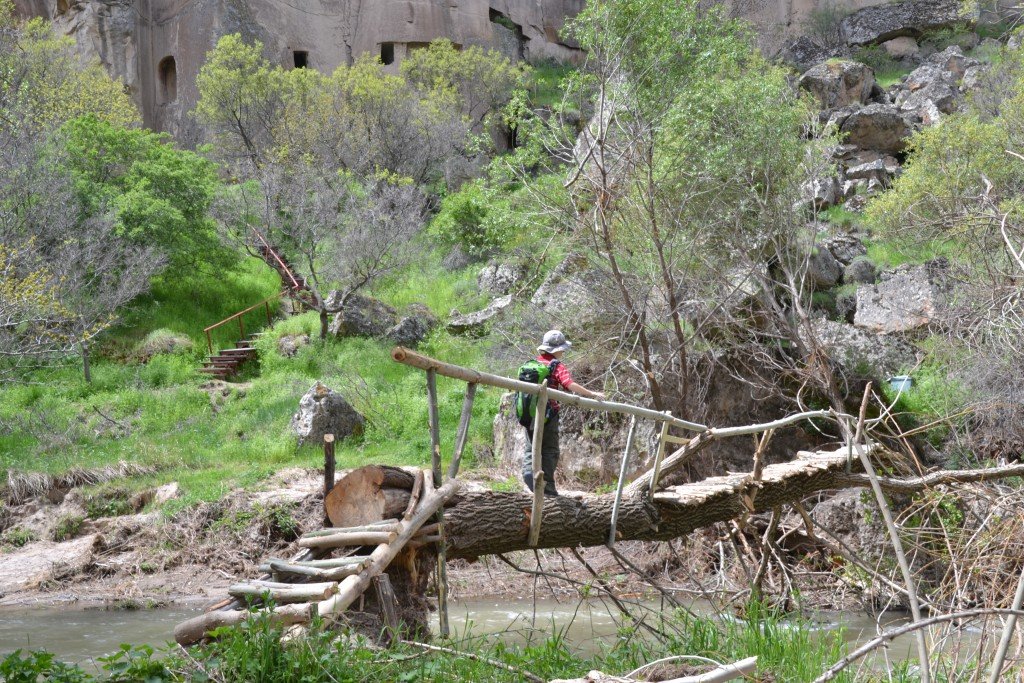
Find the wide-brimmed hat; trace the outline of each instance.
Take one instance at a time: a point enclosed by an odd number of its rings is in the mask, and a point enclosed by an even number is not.
[[[544,353],[554,353],[567,350],[571,348],[571,344],[560,330],[550,330],[545,334],[541,345],[537,347],[537,350]]]

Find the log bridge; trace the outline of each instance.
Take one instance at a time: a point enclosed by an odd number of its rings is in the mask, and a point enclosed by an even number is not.
[[[305,534],[298,540],[299,552],[288,559],[268,559],[259,578],[229,587],[229,597],[199,616],[177,625],[174,638],[183,646],[200,642],[215,628],[243,623],[253,605],[264,605],[272,622],[305,625],[317,615],[327,623],[338,618],[372,586],[384,626],[393,633],[402,627],[390,574],[400,573],[405,589],[423,594],[430,569],[436,569],[441,631],[447,636],[445,560],[529,549],[608,545],[620,540],[670,540],[708,525],[775,508],[819,490],[867,485],[850,472],[860,467],[851,444],[832,451],[798,452],[792,462],[764,466],[761,460],[768,439],[775,429],[810,419],[847,420],[855,418],[830,411],[810,411],[769,423],[739,427],[711,428],[638,406],[584,398],[540,386],[443,363],[400,347],[392,351],[394,360],[426,371],[433,468],[421,471],[370,465],[350,472],[335,484],[331,475],[325,483],[324,510],[331,526]],[[481,384],[538,395],[536,442],[542,434],[545,401],[556,399],[564,404],[658,421],[662,425],[660,445],[651,468],[626,485],[625,480],[633,438],[629,437],[615,494],[542,497],[543,481],[535,483],[537,493],[463,490],[457,477],[477,385]],[[729,474],[675,486],[661,486],[661,478],[681,468],[698,452],[717,439],[762,434],[750,473]],[[468,385],[449,467],[443,475],[435,382],[438,374],[465,381]],[[696,433],[690,438],[670,434],[671,427]],[[541,443],[534,443],[534,458],[539,457]],[[536,477],[542,474],[539,463],[533,464]],[[324,468],[333,473],[333,458]]]

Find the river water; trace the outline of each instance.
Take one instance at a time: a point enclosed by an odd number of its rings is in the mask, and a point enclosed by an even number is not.
[[[175,624],[202,612],[200,607],[177,607],[143,610],[94,609],[68,606],[60,607],[0,609],[0,657],[18,649],[45,649],[57,654],[60,659],[89,666],[97,657],[116,651],[121,643],[148,644],[158,649],[170,642]],[[614,637],[620,619],[618,613],[597,600],[581,601],[555,599],[521,600],[477,598],[450,604],[451,629],[455,635],[466,633],[500,639],[511,644],[522,644],[545,636],[560,628],[571,645],[585,653],[594,651]],[[845,626],[845,638],[854,644],[866,641],[877,633],[877,624],[871,617],[858,612],[829,613],[821,611],[812,620],[815,629],[825,632]],[[890,660],[900,660],[911,654],[913,642],[910,636],[899,639],[887,649]],[[905,617],[894,615],[882,622],[883,626],[897,626]],[[695,611],[704,611],[704,605],[693,605]]]

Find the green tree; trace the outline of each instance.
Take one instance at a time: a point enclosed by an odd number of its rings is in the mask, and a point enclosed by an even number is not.
[[[599,0],[589,3],[568,30],[590,56],[581,76],[570,81],[567,102],[585,103],[593,115],[581,134],[555,117],[545,121],[528,115],[519,125],[524,141],[538,150],[553,151],[566,176],[568,202],[561,228],[604,274],[622,317],[622,335],[609,329],[576,331],[595,339],[614,339],[617,346],[609,354],[629,357],[644,374],[653,405],[685,416],[697,407],[691,350],[727,345],[754,350],[748,316],[734,304],[743,281],[770,280],[765,263],[789,263],[798,280],[813,238],[803,227],[804,216],[794,208],[807,173],[808,144],[803,135],[810,111],[787,84],[786,74],[759,55],[749,31],[718,8],[707,8],[695,1],[643,0]],[[534,164],[549,165],[537,151],[523,151],[519,176],[530,183]],[[771,289],[771,282],[759,282],[758,288]],[[725,329],[733,338],[721,339]]]
[[[401,64],[401,74],[421,92],[428,93],[438,102],[451,101],[474,126],[482,125],[485,118],[500,111],[510,101],[515,90],[522,87],[529,73],[528,68],[513,63],[499,52],[472,45],[458,50],[449,39],[439,39],[431,42],[427,48],[413,51]]]
[[[92,114],[68,122],[63,126],[60,140],[67,153],[68,168],[73,175],[76,193],[81,204],[90,215],[110,213],[115,223],[115,234],[129,243],[153,248],[166,257],[171,274],[183,274],[200,266],[223,267],[230,263],[231,252],[224,247],[208,214],[218,183],[214,163],[194,153],[176,148],[167,136],[140,129],[124,129],[102,120]]]

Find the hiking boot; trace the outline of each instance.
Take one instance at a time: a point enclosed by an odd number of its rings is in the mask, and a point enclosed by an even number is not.
[[[530,473],[525,473],[523,476],[523,480],[528,491],[532,493],[534,488],[534,484],[532,472]]]

